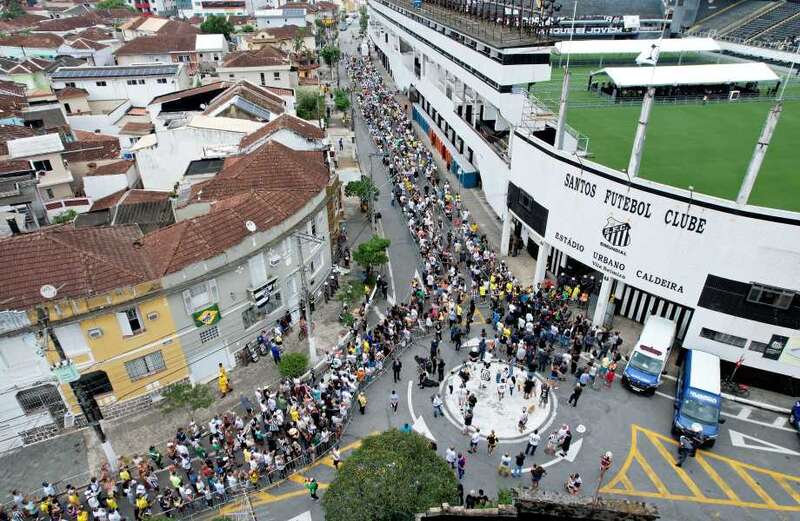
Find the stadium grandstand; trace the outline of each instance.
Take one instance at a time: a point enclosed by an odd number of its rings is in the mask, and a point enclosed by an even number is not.
[[[719,38],[752,45],[786,49],[795,46],[800,38],[800,0],[716,0],[712,2],[701,0],[696,23],[691,28],[689,32],[693,34],[707,34]]]

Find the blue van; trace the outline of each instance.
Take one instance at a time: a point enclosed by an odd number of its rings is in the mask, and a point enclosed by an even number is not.
[[[702,351],[688,349],[686,353],[681,373],[677,382],[672,430],[674,435],[687,434],[693,434],[693,426],[700,425],[706,447],[712,447],[719,436],[720,430],[719,425],[725,422],[720,418],[721,404],[721,393],[720,360],[718,356]]]
[[[653,394],[661,382],[661,375],[675,338],[676,328],[676,323],[671,320],[651,314],[646,321],[640,337],[630,355],[626,366],[622,374],[621,383],[632,391]]]

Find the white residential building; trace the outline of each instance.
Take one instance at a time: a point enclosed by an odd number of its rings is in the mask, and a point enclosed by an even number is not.
[[[183,64],[168,64],[162,65],[87,67],[60,67],[51,76],[54,89],[62,89],[68,87],[80,88],[87,91],[89,101],[119,100],[129,99],[132,105],[138,107],[145,107],[154,97],[187,88],[190,84],[190,79]]]
[[[302,8],[280,8],[276,9],[256,10],[255,15],[258,28],[275,27],[280,27],[288,25],[294,25],[300,27],[306,27],[306,9]]]

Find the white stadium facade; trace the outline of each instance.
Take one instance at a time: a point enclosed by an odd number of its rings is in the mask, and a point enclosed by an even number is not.
[[[650,313],[676,320],[681,345],[715,353],[730,367],[744,356],[742,372],[761,382],[772,379],[783,389],[800,390],[800,213],[744,204],[650,181],[597,163],[581,154],[578,135],[557,132],[558,114],[534,110],[524,90],[526,85],[549,80],[557,64],[550,63],[555,41],[504,40],[502,35],[488,33],[483,25],[464,23],[459,12],[449,17],[444,8],[427,2],[416,8],[406,0],[368,0],[370,20],[368,34],[371,50],[413,103],[414,120],[436,137],[437,146],[444,149],[454,172],[467,187],[477,175],[487,203],[503,222],[503,248],[507,251],[511,234],[521,238],[537,263],[533,284],[577,262],[601,279],[594,314],[595,323],[603,324],[611,313],[642,322]],[[702,51],[719,49],[715,41],[701,38],[679,44]],[[578,39],[572,44],[576,54],[588,45],[591,52],[597,52],[598,46]],[[618,53],[620,45],[638,48],[628,40],[609,51]],[[643,33],[641,39],[654,37]]]

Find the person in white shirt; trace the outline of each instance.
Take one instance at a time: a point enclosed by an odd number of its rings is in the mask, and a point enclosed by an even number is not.
[[[503,400],[506,390],[507,386],[506,381],[507,380],[503,379],[497,384],[497,388],[498,400]]]
[[[457,455],[454,449],[454,447],[450,447],[446,450],[445,459],[447,462],[451,467],[451,468],[455,468],[456,465]]]
[[[538,429],[534,429],[534,431],[529,435],[528,439],[528,443],[525,450],[526,455],[530,454],[532,456],[534,455],[539,444],[541,440],[541,436],[539,433]]]

